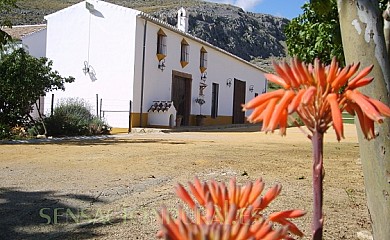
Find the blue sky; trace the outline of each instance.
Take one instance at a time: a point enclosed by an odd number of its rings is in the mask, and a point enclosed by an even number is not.
[[[297,16],[302,13],[301,7],[307,0],[208,0],[206,1],[221,3],[226,3],[238,6],[242,8],[246,11],[254,12],[259,13],[265,13],[286,18],[291,19]]]

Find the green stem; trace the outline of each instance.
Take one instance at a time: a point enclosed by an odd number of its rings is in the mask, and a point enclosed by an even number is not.
[[[313,157],[313,173],[312,171],[313,177],[313,210],[312,229],[313,235],[312,240],[321,240],[323,233],[323,216],[322,212],[323,198],[323,174],[322,176],[323,170],[323,133],[316,131],[312,135]]]

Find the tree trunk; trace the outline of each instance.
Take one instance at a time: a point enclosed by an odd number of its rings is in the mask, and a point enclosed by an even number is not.
[[[386,104],[389,104],[390,81],[390,71],[389,60],[386,49],[383,30],[383,19],[379,10],[378,1],[370,0],[358,0],[352,1],[342,0],[338,0],[338,6],[343,45],[346,63],[359,62],[365,67],[374,64],[375,66],[371,74],[375,79],[373,83],[361,89],[361,92],[373,98],[378,99]],[[375,125],[375,133],[377,137],[371,141],[366,141],[357,123],[361,159],[367,198],[367,203],[372,223],[373,237],[377,240],[390,239],[390,128],[390,119],[386,118],[383,124]]]

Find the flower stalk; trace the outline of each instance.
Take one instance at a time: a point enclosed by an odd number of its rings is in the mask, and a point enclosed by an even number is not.
[[[313,167],[312,171],[313,191],[313,216],[312,229],[313,239],[322,239],[323,225],[323,214],[322,210],[323,202],[323,179],[324,175],[323,164],[323,133],[318,132],[314,132],[311,140],[313,149]]]

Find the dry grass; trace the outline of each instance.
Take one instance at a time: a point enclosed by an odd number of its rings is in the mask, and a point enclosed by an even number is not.
[[[202,181],[214,178],[220,181],[226,181],[235,176],[240,184],[261,177],[265,178],[267,188],[277,182],[283,185],[282,195],[269,207],[275,211],[283,209],[296,208],[308,211],[308,215],[296,223],[307,235],[305,239],[309,239],[311,211],[311,150],[310,141],[304,138],[299,129],[293,128],[287,130],[287,137],[281,137],[276,134],[266,134],[248,129],[237,129],[214,132],[163,133],[147,134],[123,135],[104,140],[58,142],[49,144],[0,145],[1,152],[0,163],[2,186],[0,193],[0,213],[3,217],[0,221],[0,232],[7,234],[29,237],[37,239],[44,237],[57,237],[63,239],[153,239],[158,227],[155,218],[155,210],[163,204],[173,211],[180,202],[173,194],[172,188],[178,182],[185,183],[197,175]],[[358,144],[354,125],[346,125],[346,139],[338,144],[332,130],[326,137],[325,154],[325,165],[326,173],[324,186],[325,190],[324,208],[325,212],[325,239],[356,239],[356,232],[370,229],[366,206],[361,166],[359,162]],[[87,220],[83,218],[84,228],[70,219],[67,223],[63,218],[60,224],[46,225],[46,220],[39,216],[39,209],[43,207],[51,209],[57,207],[85,209],[92,223],[86,224]],[[107,216],[97,221],[95,216]],[[29,216],[28,220],[22,217]]]

